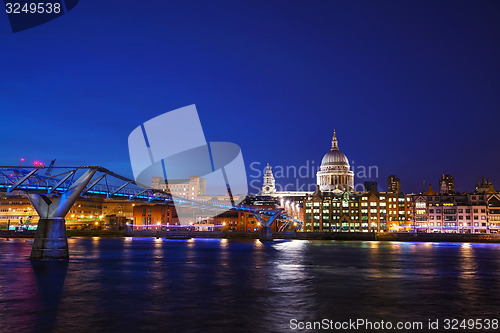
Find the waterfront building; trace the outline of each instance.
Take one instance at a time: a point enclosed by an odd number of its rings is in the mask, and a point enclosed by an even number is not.
[[[261,228],[260,222],[256,219],[252,213],[230,210],[216,216],[212,218],[214,226],[216,226],[213,230],[228,231],[238,231],[255,232],[259,232]],[[277,224],[272,225],[272,231],[276,232],[278,228],[279,220]],[[197,230],[203,230],[198,228]]]
[[[206,231],[240,231],[255,232],[260,231],[261,226],[259,221],[255,217],[252,212],[239,211],[231,209],[214,217],[201,215],[193,216],[193,221],[185,225],[180,224],[175,207],[163,204],[150,204],[144,203],[134,207],[132,230],[139,230],[168,231],[183,230]],[[240,204],[244,208],[268,210],[276,209],[276,203],[274,199],[265,199],[265,197],[249,197]],[[276,231],[281,227],[283,222],[279,220],[276,224],[272,226],[272,231]]]
[[[446,187],[446,193],[436,193],[430,184],[427,191],[419,194],[407,194],[391,192],[379,192],[374,186],[367,192],[332,191],[323,193],[319,188],[313,194],[304,199],[304,231],[363,232],[420,232],[461,233],[495,233],[500,232],[500,196],[494,191],[493,186],[489,183],[489,189],[486,193],[480,190],[473,193],[456,193],[452,187]],[[390,176],[389,185],[394,177]]]
[[[373,187],[369,192],[342,192],[338,191],[322,192],[319,188],[309,197],[304,200],[304,231],[329,232],[353,232],[351,231],[367,232],[407,231],[409,223],[410,207],[410,197],[401,194],[389,192],[379,192]]]
[[[448,189],[445,193],[437,193],[433,190],[430,184],[428,191],[421,194],[417,194],[412,196],[413,207],[412,220],[415,232],[445,232],[468,233],[485,233],[498,232],[497,225],[489,223],[488,201],[494,193],[480,193],[476,192],[472,193],[458,193],[452,192]],[[440,186],[440,189],[445,187]]]
[[[133,222],[132,224],[133,230],[166,230],[168,227],[173,229],[179,226],[179,221],[175,207],[163,204],[161,205],[141,204],[133,206]]]
[[[87,198],[81,197],[76,201],[67,214],[65,219],[67,229],[112,228],[123,225],[124,221],[132,221],[134,203],[127,200],[113,200],[105,198]],[[21,228],[35,229],[37,225],[39,218],[38,214],[27,197],[23,195],[11,194],[0,196],[0,228],[6,229],[8,224],[11,229]]]
[[[487,197],[487,217],[489,226],[491,230],[500,230],[500,195],[497,193],[489,193]]]
[[[0,197],[0,228],[5,229],[9,228],[11,229],[22,228],[33,229],[36,225],[38,221],[38,216],[36,211],[27,197],[19,195],[5,196]]]
[[[411,202],[411,195],[401,193],[387,192],[387,215],[388,231],[395,232],[408,232],[412,230],[410,220],[412,203]]]

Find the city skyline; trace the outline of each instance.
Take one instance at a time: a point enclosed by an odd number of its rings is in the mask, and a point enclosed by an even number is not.
[[[190,332],[387,331],[500,331],[500,299],[494,291],[500,286],[500,156],[496,150],[500,111],[500,0],[251,0],[172,1],[74,0],[6,1],[0,3],[0,114],[0,332]]]
[[[398,174],[405,192],[418,192],[422,187],[422,181],[432,182],[443,172],[454,175],[458,191],[465,191],[482,175],[489,176],[497,187],[500,180],[496,170],[500,158],[494,152],[499,101],[500,69],[500,27],[497,19],[500,7],[496,1],[472,2],[466,1],[361,3],[339,2],[292,3],[275,2],[251,4],[227,2],[224,6],[197,3],[194,10],[190,3],[159,4],[155,13],[111,1],[99,4],[100,12],[95,12],[95,2],[87,1],[57,20],[13,35],[6,19],[0,21],[0,38],[8,51],[0,54],[0,61],[10,64],[3,69],[0,85],[0,105],[4,118],[0,133],[4,164],[19,165],[19,159],[49,161],[56,158],[59,165],[97,164],[131,177],[125,138],[136,124],[162,112],[195,103],[203,110],[200,114],[208,140],[236,142],[243,150],[247,170],[252,162],[301,166],[305,160],[319,158],[327,146],[333,127],[342,133],[343,148],[358,165],[378,165],[380,174],[379,183],[391,174]],[[22,127],[14,125],[24,119]]]

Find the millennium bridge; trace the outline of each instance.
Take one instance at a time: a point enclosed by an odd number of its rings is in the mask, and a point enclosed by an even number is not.
[[[69,255],[65,221],[65,217],[77,199],[81,197],[104,197],[112,199],[128,200],[136,202],[155,202],[180,207],[196,207],[207,212],[219,212],[223,209],[248,212],[252,213],[261,225],[259,240],[268,241],[272,240],[271,226],[280,216],[290,224],[294,220],[282,214],[282,209],[256,209],[214,201],[208,204],[204,201],[173,198],[171,194],[161,190],[151,188],[100,166],[39,166],[0,166],[0,191],[10,193],[20,193],[27,196],[39,216],[38,224],[30,257],[31,260],[69,259]]]

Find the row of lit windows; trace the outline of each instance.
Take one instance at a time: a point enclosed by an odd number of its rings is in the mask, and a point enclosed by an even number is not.
[[[381,197],[377,199],[379,200],[374,201],[370,201],[370,206],[376,206],[378,202],[380,205],[385,206],[386,204],[387,203],[383,202],[386,198],[385,197]],[[340,202],[335,202],[325,201],[321,204],[325,207],[330,206],[330,204],[335,207],[340,207]],[[304,207],[312,207],[310,206],[318,207],[320,206],[320,202],[306,202]],[[403,198],[388,198],[389,203],[390,202],[403,202],[406,200]],[[359,205],[357,202],[353,202],[352,200],[349,200],[349,204],[356,207]],[[330,200],[335,201],[339,201],[344,199],[338,198],[333,198]],[[368,201],[368,197],[362,197],[362,201]],[[367,202],[362,202],[361,205],[363,206],[367,206],[368,204]],[[410,199],[408,196],[407,200],[409,203]]]
[[[444,209],[443,212],[445,214],[456,214],[456,209]],[[429,213],[434,213],[434,211],[439,214],[440,212],[441,214],[441,209],[435,209],[437,210],[431,209],[429,209]],[[481,213],[486,213],[486,209],[480,209]],[[471,213],[471,209],[466,209],[465,212],[467,213]],[[475,213],[479,213],[479,209],[474,209],[473,212]],[[463,213],[463,209],[458,209],[458,213]]]
[[[415,225],[418,227],[422,227],[435,226],[435,224],[433,223],[424,223],[420,224]],[[457,225],[458,224],[454,223],[443,223],[443,226],[448,227],[456,227]],[[471,226],[471,223],[459,223],[458,225],[461,226]],[[474,225],[476,227],[480,226],[479,222],[475,222]],[[436,226],[441,227],[441,225],[442,223],[437,222],[439,223],[436,223]],[[486,223],[482,223],[481,222],[481,226],[486,227],[487,225]]]
[[[435,220],[441,220],[441,216],[435,216],[437,217],[431,216],[430,217],[431,220],[437,219]],[[464,218],[464,216],[460,215],[458,217],[459,220],[463,220]],[[470,220],[471,216],[469,215],[465,217],[466,220]],[[484,216],[481,216],[481,220],[486,220],[486,216],[482,215]],[[474,220],[479,220],[479,216],[474,216]]]

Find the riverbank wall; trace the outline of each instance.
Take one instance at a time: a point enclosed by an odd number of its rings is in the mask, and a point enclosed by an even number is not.
[[[415,242],[470,242],[493,243],[500,243],[500,234],[469,234],[447,233],[387,233],[365,232],[273,232],[273,239],[323,240],[352,241],[392,241]],[[181,232],[151,231],[101,230],[68,230],[67,232],[69,237],[154,237],[178,239],[201,238],[249,239],[258,239],[259,234],[255,232],[202,231]],[[30,238],[34,237],[34,232],[22,233],[11,231],[0,231],[0,238]]]

